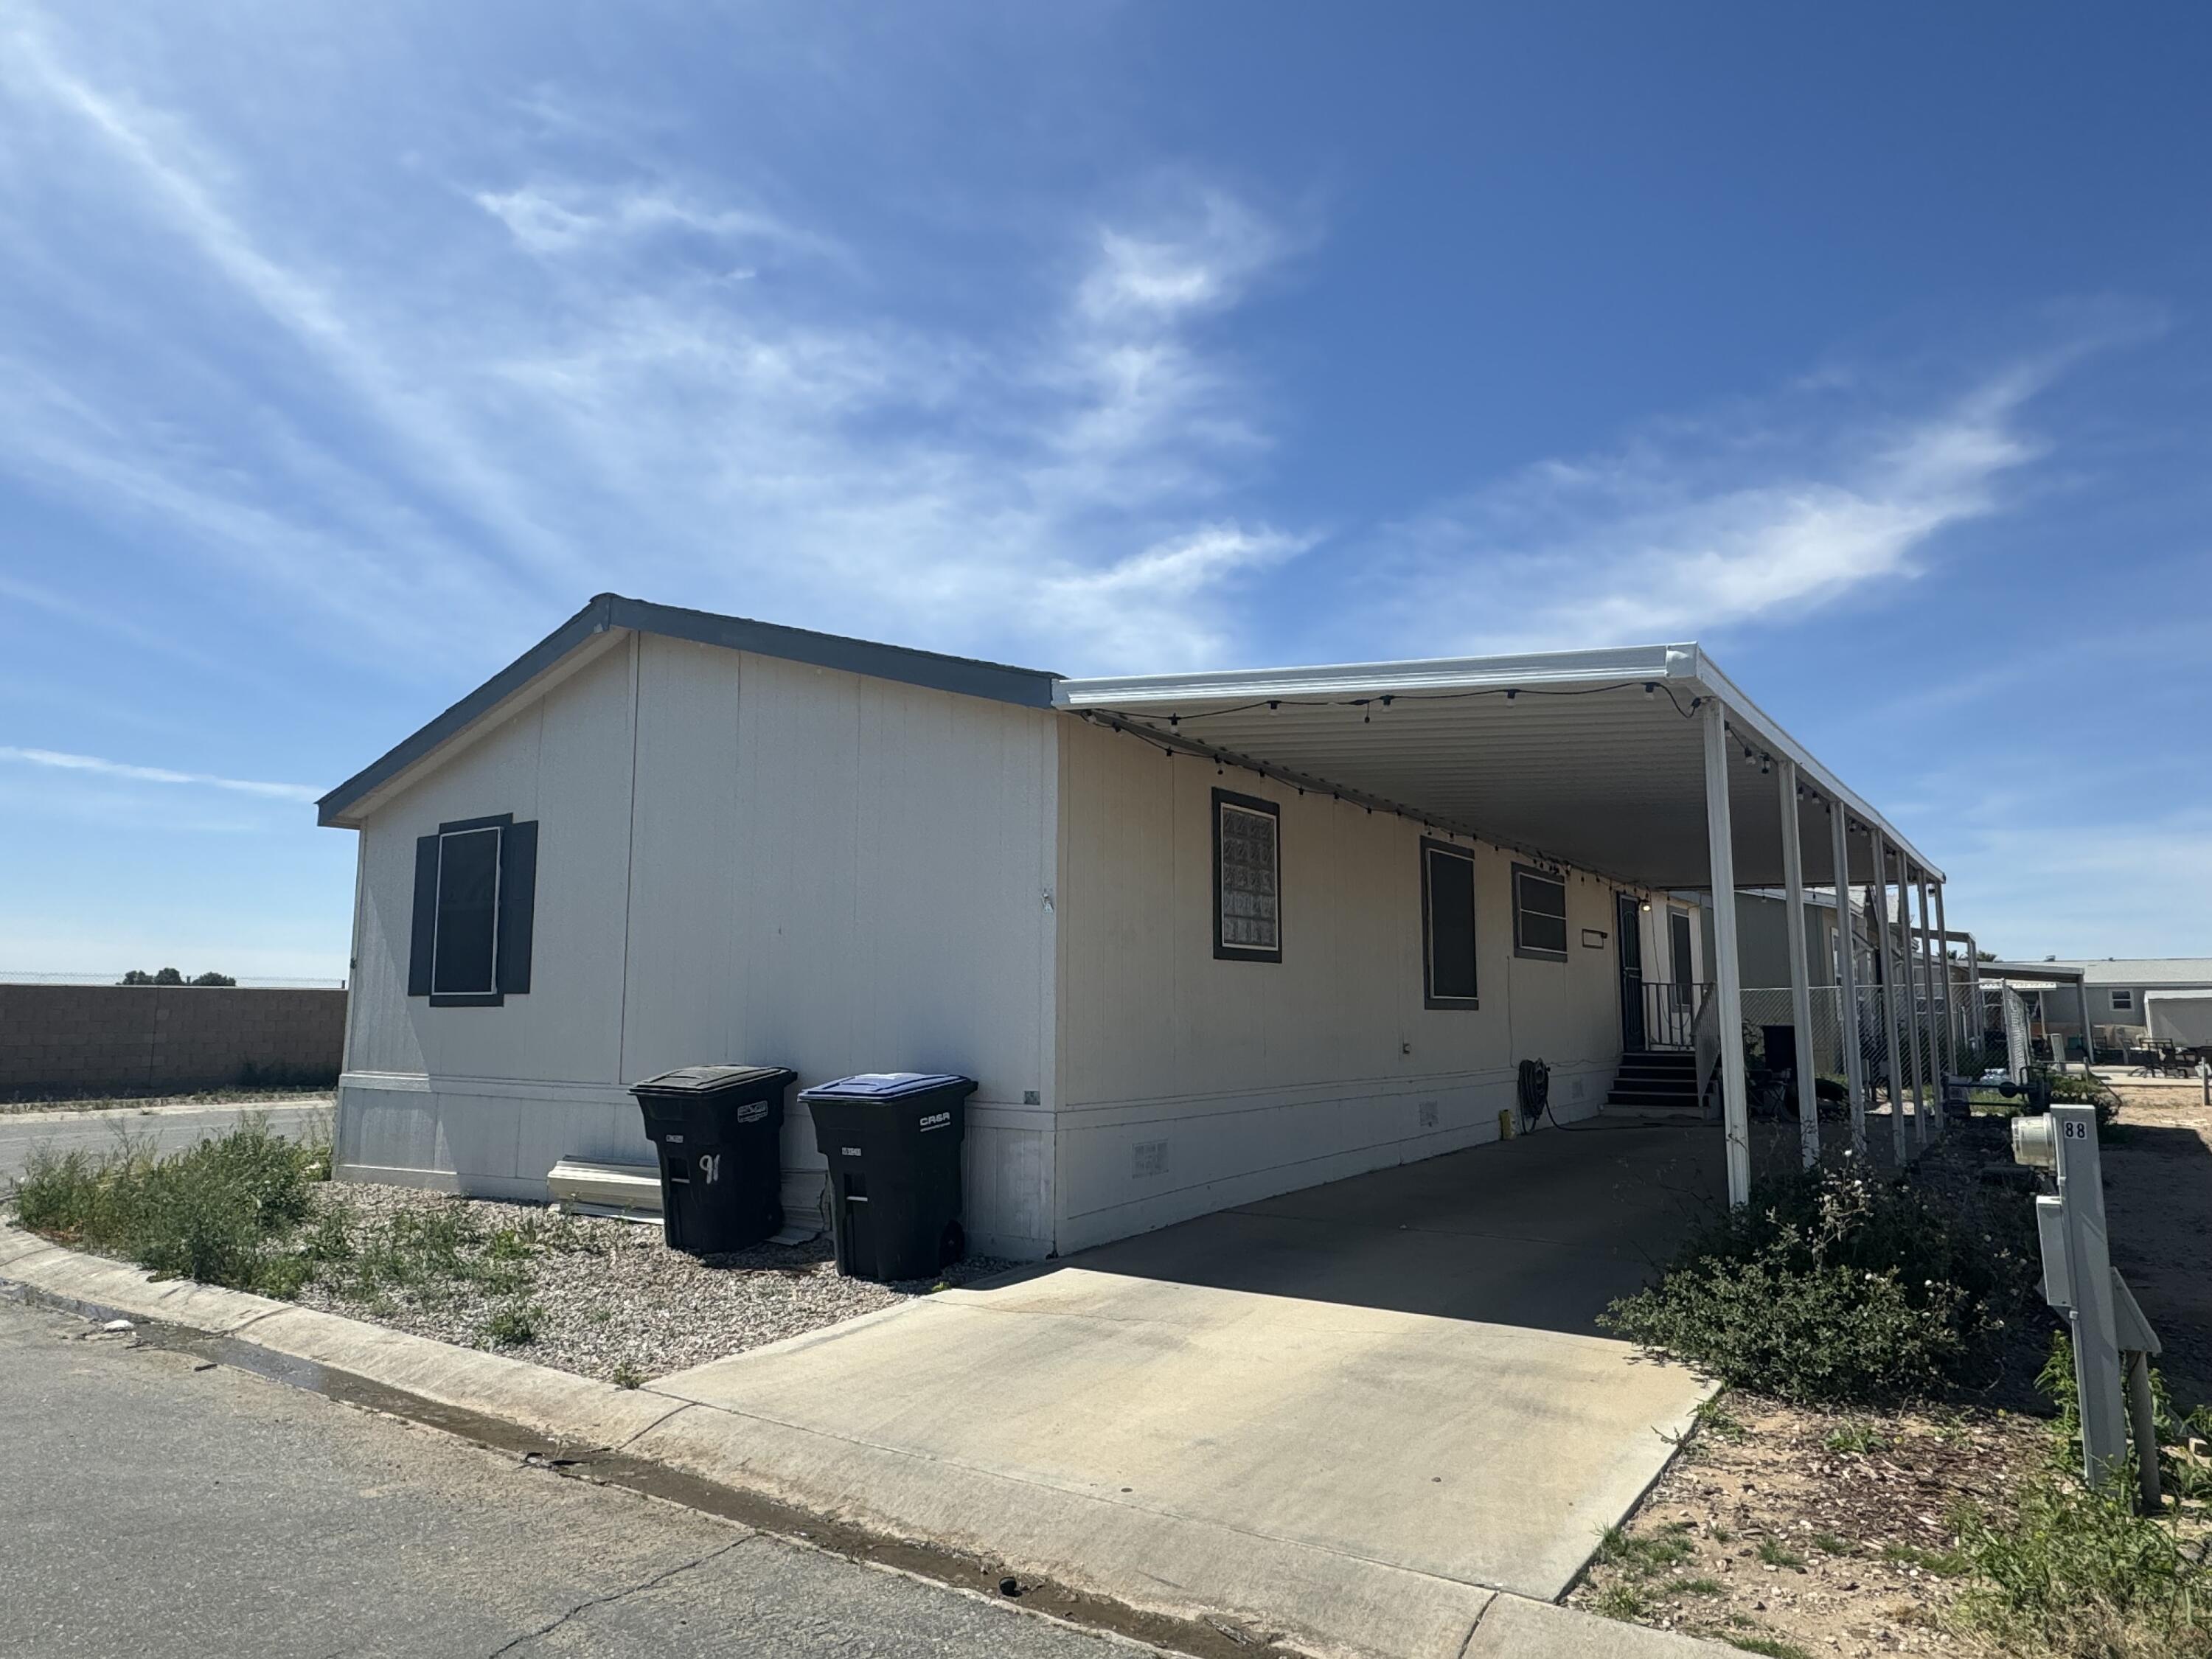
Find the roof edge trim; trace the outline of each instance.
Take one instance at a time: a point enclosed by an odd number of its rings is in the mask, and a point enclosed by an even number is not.
[[[1699,649],[1693,644],[1670,644],[1508,655],[1069,679],[1060,680],[1055,698],[1060,707],[1073,709],[1122,707],[1218,698],[1440,690],[1694,678]]]
[[[509,665],[317,801],[318,824],[352,828],[354,809],[386,784],[520,695],[595,637],[618,629],[721,647],[938,690],[1041,709],[1054,708],[1057,674],[649,602],[604,592]]]
[[[1862,822],[1879,829],[1886,839],[1928,878],[1940,884],[1948,878],[1882,815],[1848,787],[1735,685],[1699,645],[1689,647],[1693,658],[1691,676],[1720,702],[1728,715],[1752,727],[1761,741],[1796,765],[1801,776],[1832,799],[1842,801]]]

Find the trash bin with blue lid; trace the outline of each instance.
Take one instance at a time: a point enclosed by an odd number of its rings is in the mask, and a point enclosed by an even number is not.
[[[890,1073],[860,1074],[804,1090],[799,1097],[812,1115],[817,1146],[828,1161],[838,1268],[848,1276],[883,1281],[928,1279],[964,1255],[961,1165],[966,1098],[979,1086],[973,1079],[943,1074]]]
[[[725,1254],[759,1243],[781,1229],[781,1140],[786,1092],[797,1076],[786,1067],[710,1064],[681,1068],[640,1082],[631,1088],[642,1112],[646,1133],[656,1146],[660,1168],[665,1239],[669,1247],[695,1255]]]

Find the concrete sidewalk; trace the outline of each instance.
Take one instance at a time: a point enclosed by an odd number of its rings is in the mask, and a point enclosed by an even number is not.
[[[1456,1659],[1463,1654],[1634,1656],[1714,1651],[1709,1646],[1552,1606],[1607,1526],[1632,1505],[1709,1390],[1693,1376],[1589,1335],[1381,1304],[1380,1287],[1398,1285],[1401,1304],[1498,1295],[1479,1285],[1487,1259],[1515,1301],[1537,1300],[1545,1279],[1593,1296],[1641,1273],[1641,1253],[1680,1224],[1662,1205],[1626,1209],[1603,1196],[1615,1173],[1671,1156],[1701,1168],[1707,1149],[1676,1130],[1667,1142],[1544,1137],[1373,1176],[1201,1221],[971,1290],[944,1293],[630,1390],[239,1293],[170,1283],[0,1229],[0,1275],[70,1306],[170,1322],[273,1358],[272,1372],[339,1394],[362,1382],[452,1427],[495,1421],[715,1492],[750,1494],[855,1539],[906,1540],[950,1582],[993,1583],[1001,1573],[1062,1589],[1089,1620],[1190,1651],[1276,1650],[1393,1659]],[[1255,1289],[1278,1273],[1322,1287],[1326,1299]],[[1563,1210],[1571,1159],[1582,1173],[1580,1208]],[[1298,1256],[1328,1253],[1334,1277],[1302,1271]],[[1610,1204],[1620,1223],[1610,1235],[1591,1218]]]

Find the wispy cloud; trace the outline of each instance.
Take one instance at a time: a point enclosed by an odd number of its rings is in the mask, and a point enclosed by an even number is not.
[[[1643,641],[1691,635],[1759,617],[1792,614],[1855,589],[1916,576],[1928,548],[1944,531],[2003,510],[2007,480],[2045,452],[2043,441],[2024,426],[2024,407],[2057,369],[2048,359],[2011,366],[1923,413],[1901,415],[1856,403],[1810,409],[1784,397],[1711,420],[1668,422],[1611,453],[1544,462],[1390,528],[1382,544],[1407,583],[1407,610],[1468,617],[1462,643],[1475,647]],[[1830,376],[1798,393],[1833,393],[1840,384]]]
[[[862,258],[821,228],[611,156],[590,177],[525,155],[506,180],[410,175],[416,240],[404,263],[358,246],[340,264],[286,233],[283,200],[263,198],[252,157],[224,150],[185,117],[106,87],[30,27],[0,38],[0,74],[15,96],[0,122],[38,126],[76,187],[193,275],[170,302],[196,312],[188,327],[146,328],[157,362],[100,374],[70,355],[23,352],[0,367],[0,463],[105,516],[163,528],[184,553],[368,665],[416,668],[525,633],[605,586],[847,631],[1095,666],[1171,667],[1223,640],[1238,585],[1312,538],[1239,507],[1239,488],[1268,444],[1261,393],[1208,328],[1297,249],[1263,213],[1202,181],[1169,180],[1108,219],[1070,216],[1051,248],[1001,284],[1012,302],[988,316],[915,321],[895,264]],[[107,270],[118,311],[146,310],[130,270]],[[17,201],[16,227],[35,242],[40,216]],[[690,257],[620,258],[677,242]],[[564,130],[559,155],[572,157],[584,136]]]
[[[708,204],[672,186],[616,187],[539,183],[502,191],[477,191],[473,202],[502,223],[521,246],[541,257],[558,257],[670,234],[686,234],[727,245],[760,244],[815,256],[837,252],[829,240],[757,210]]]
[[[313,786],[242,780],[113,761],[103,758],[42,749],[0,744],[0,760],[82,775],[160,785],[204,787],[288,802],[313,802],[325,792]]]

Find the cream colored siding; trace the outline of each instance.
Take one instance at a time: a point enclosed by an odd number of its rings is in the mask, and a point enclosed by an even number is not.
[[[969,1230],[978,1249],[1036,1256],[1049,1250],[1052,1208],[1050,1013],[1056,950],[1052,910],[1056,718],[1049,714],[657,636],[634,636],[374,812],[364,831],[356,1012],[341,1112],[341,1158],[352,1173],[537,1196],[558,1156],[647,1157],[628,1083],[677,1065],[735,1060],[790,1065],[806,1084],[867,1069],[945,1070],[978,1077],[968,1146]],[[438,1008],[404,995],[415,839],[446,820],[505,811],[540,823],[532,991],[495,1009]],[[793,1112],[784,1146],[786,1205],[816,1205],[821,1164],[802,1108]]]
[[[1423,1008],[1419,825],[1185,757],[1171,761],[1136,738],[1070,720],[1061,736],[1063,1006],[1059,1147],[1062,1251],[1250,1199],[1496,1137],[1498,1111],[1514,1104],[1516,1062],[1538,1057],[1551,1062],[1556,1115],[1571,1119],[1596,1109],[1620,1057],[1619,974],[1611,885],[1569,872],[1567,962],[1521,960],[1512,955],[1509,853],[1476,848],[1479,1010]],[[1212,957],[1212,805],[1217,787],[1280,805],[1282,962],[1218,961]],[[1603,932],[1603,946],[1583,945],[1583,928]]]
[[[349,1071],[609,1084],[617,1081],[629,809],[631,704],[629,653],[610,652],[376,812],[363,834],[362,925],[354,995],[357,1007]],[[416,837],[435,832],[441,823],[510,811],[518,820],[550,821],[541,832],[532,994],[497,1010],[436,1008],[406,995]]]

